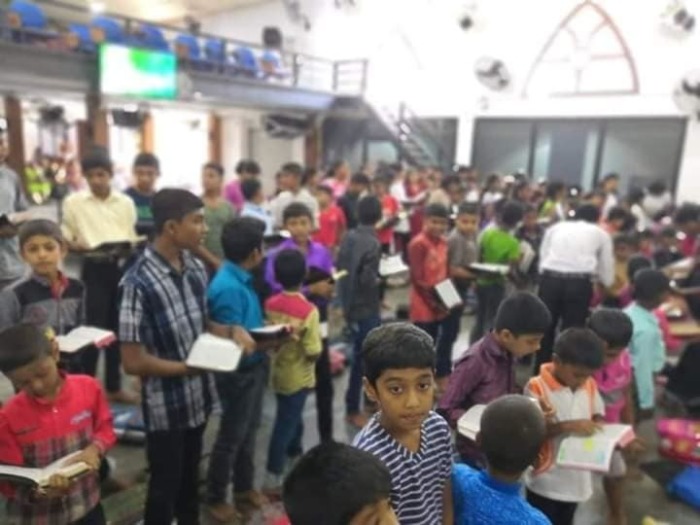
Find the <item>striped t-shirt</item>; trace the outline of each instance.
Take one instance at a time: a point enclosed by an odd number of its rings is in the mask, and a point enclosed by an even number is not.
[[[380,424],[378,413],[357,436],[354,441],[354,446],[378,457],[390,470],[392,482],[391,503],[401,525],[441,525],[443,514],[443,494],[445,486],[451,475],[452,461],[452,448],[450,430],[445,420],[432,411],[422,424],[420,450],[416,453],[412,453],[392,437]]]

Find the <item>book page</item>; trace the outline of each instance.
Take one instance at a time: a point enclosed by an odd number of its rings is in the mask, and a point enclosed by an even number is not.
[[[76,328],[67,334],[57,336],[56,340],[59,346],[60,351],[66,353],[73,353],[89,345],[93,344],[100,348],[108,345],[113,342],[116,338],[115,334],[111,331],[87,326],[82,326]]]
[[[473,441],[476,441],[476,437],[480,430],[481,418],[487,406],[487,405],[480,404],[472,407],[459,418],[457,425],[457,431],[463,436]]]
[[[601,472],[607,472],[610,466],[610,462],[616,445],[616,442],[599,434],[590,437],[570,436],[561,441],[557,458],[557,464],[562,467],[576,468]]]
[[[452,309],[462,304],[462,300],[453,283],[450,279],[446,279],[435,286],[435,290],[440,300],[447,309]]]
[[[409,268],[404,262],[400,254],[384,257],[380,260],[379,271],[379,276],[386,277],[410,271]]]
[[[203,333],[198,338],[191,349],[188,357],[186,363],[189,367],[199,369],[220,372],[230,372],[236,369],[242,356],[242,350],[234,341],[218,337],[208,333]]]
[[[21,484],[45,485],[50,477],[55,474],[62,474],[70,479],[89,470],[88,464],[81,462],[70,465],[66,465],[71,459],[82,452],[78,451],[62,458],[49,465],[44,468],[36,468],[5,465],[0,465],[0,479],[6,479]]]
[[[472,263],[468,267],[476,272],[491,273],[491,274],[506,275],[510,272],[510,267],[507,265],[487,263]]]
[[[21,484],[30,484],[39,485],[40,481],[45,477],[43,469],[14,466],[4,465],[0,465],[0,479],[11,481]]]

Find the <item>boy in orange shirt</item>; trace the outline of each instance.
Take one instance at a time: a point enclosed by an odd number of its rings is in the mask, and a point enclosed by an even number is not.
[[[319,228],[314,235],[313,240],[323,245],[334,253],[337,249],[347,228],[345,215],[342,209],[334,202],[333,191],[329,186],[321,185],[316,189],[316,198],[318,202],[320,211],[319,218]]]

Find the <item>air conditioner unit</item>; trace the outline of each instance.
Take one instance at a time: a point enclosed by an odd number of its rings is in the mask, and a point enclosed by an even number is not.
[[[303,136],[310,130],[312,123],[312,119],[308,117],[304,117],[276,114],[271,114],[263,117],[263,128],[270,137],[284,139],[295,139]]]

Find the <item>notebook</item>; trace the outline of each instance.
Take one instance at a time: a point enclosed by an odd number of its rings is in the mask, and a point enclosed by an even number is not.
[[[469,265],[469,269],[477,273],[495,275],[501,275],[506,276],[509,272],[511,268],[507,265],[487,263],[473,263]]]
[[[434,288],[435,293],[440,301],[446,309],[451,310],[463,304],[462,298],[455,287],[453,282],[449,279],[445,279],[445,280],[437,284]]]
[[[108,346],[116,340],[116,335],[112,331],[86,326],[82,326],[74,329],[67,334],[56,336],[56,340],[59,346],[60,351],[66,353],[74,353],[88,346],[93,345],[99,348],[103,348]]]
[[[0,465],[0,480],[4,480],[14,484],[35,486],[40,488],[48,486],[49,478],[56,474],[60,474],[69,479],[74,479],[90,471],[90,467],[83,462],[67,465],[68,461],[81,453],[78,451],[62,458],[44,468],[34,468],[5,465]]]
[[[404,262],[400,254],[383,257],[380,261],[379,268],[379,275],[382,277],[387,277],[407,272],[409,271],[409,267]]]
[[[278,325],[269,325],[249,330],[251,337],[256,341],[267,341],[286,338],[292,333],[292,328],[288,325],[276,324]]]
[[[556,463],[561,467],[576,469],[587,470],[604,473],[609,471],[613,453],[617,447],[624,447],[632,442],[636,437],[633,429],[630,425],[614,424],[605,424],[601,431],[589,437],[575,436],[570,436],[562,440],[560,444]]]
[[[203,333],[197,339],[191,349],[185,364],[192,368],[217,372],[229,372],[233,371],[237,368],[243,353],[242,349],[232,340],[223,338],[207,333]]]

